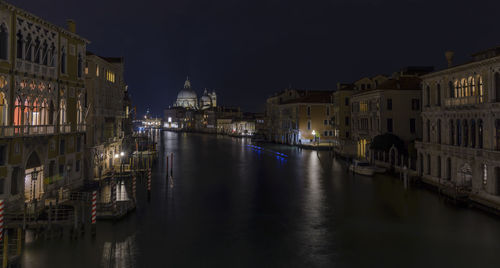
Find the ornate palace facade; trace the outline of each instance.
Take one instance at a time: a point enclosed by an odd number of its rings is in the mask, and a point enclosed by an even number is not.
[[[450,64],[449,68],[423,76],[422,86],[423,90],[423,141],[417,144],[420,167],[419,171],[423,178],[430,183],[453,186],[466,192],[470,193],[471,198],[481,202],[485,200],[494,201],[500,206],[500,48],[493,48],[473,55],[473,62],[451,67],[451,53],[446,53]]]
[[[0,5],[0,197],[10,200],[27,201],[42,200],[60,188],[75,188],[83,183],[83,148],[85,97],[83,70],[87,41],[76,34],[76,24],[72,21],[68,21],[68,29],[64,29],[41,19],[34,15],[2,1]]]

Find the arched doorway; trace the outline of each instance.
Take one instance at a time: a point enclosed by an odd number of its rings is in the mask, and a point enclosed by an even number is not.
[[[472,183],[472,171],[471,166],[467,163],[465,163],[459,170],[457,173],[457,185],[466,187],[470,187]]]
[[[43,183],[43,166],[37,153],[36,152],[32,152],[27,161],[25,170],[24,189],[25,202],[30,202],[38,200],[42,197],[44,192]]]

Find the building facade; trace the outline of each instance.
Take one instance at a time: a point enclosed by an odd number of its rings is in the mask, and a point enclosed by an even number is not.
[[[56,194],[59,189],[75,189],[83,184],[84,133],[85,129],[84,118],[86,107],[83,69],[86,56],[85,52],[88,41],[76,34],[76,24],[72,21],[68,21],[68,29],[63,29],[21,9],[1,1],[0,6],[0,138],[0,197],[12,201],[18,200],[26,202],[41,201]]]
[[[351,113],[351,124],[352,138],[357,144],[357,157],[373,160],[374,155],[370,153],[369,147],[371,143],[376,136],[388,133],[395,135],[405,142],[406,145],[421,137],[420,102],[421,104],[420,78],[414,74],[396,73],[390,79],[383,76],[377,76],[378,80],[365,78],[355,82],[355,86],[356,90],[352,96]]]
[[[126,85],[124,81],[124,63],[123,58],[107,57],[98,56],[88,51],[85,66],[85,79],[87,91],[87,101],[89,105],[89,110],[86,120],[87,126],[86,145],[87,165],[92,172],[89,175],[90,179],[99,178],[106,174],[111,173],[115,170],[115,166],[120,164],[118,159],[114,157],[117,153],[121,153],[124,134],[122,123],[128,110],[124,103],[126,89]]]
[[[423,141],[416,143],[419,157],[419,172],[423,179],[429,182],[440,185],[453,186],[471,194],[470,198],[480,202],[492,202],[500,207],[500,48],[494,48],[473,55],[473,61],[469,63],[450,67],[446,69],[428,74],[422,77],[423,105],[422,119],[423,123]]]

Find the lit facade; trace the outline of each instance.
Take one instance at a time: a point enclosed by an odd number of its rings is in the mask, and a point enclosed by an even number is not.
[[[0,197],[11,201],[15,200],[29,202],[36,200],[41,201],[55,194],[60,188],[73,189],[82,185],[84,177],[83,151],[85,126],[84,117],[86,109],[84,79],[84,67],[86,46],[89,42],[76,34],[76,24],[69,20],[67,30],[45,21],[30,13],[2,1],[0,7],[0,55]]]
[[[428,182],[440,185],[456,187],[470,194],[471,199],[481,202],[500,205],[500,49],[496,48],[475,54],[472,62],[466,64],[455,66],[423,76],[422,86],[423,102],[422,118],[423,122],[423,140],[417,143],[419,171],[423,178]]]

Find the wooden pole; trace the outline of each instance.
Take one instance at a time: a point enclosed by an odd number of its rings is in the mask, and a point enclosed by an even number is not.
[[[21,255],[22,245],[22,229],[18,227],[17,230],[17,256],[20,256]]]
[[[2,266],[3,268],[7,268],[8,264],[8,232],[6,231],[4,235],[3,254],[3,262]]]

